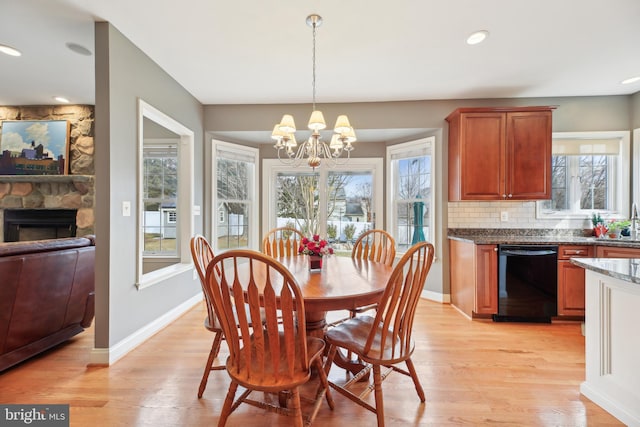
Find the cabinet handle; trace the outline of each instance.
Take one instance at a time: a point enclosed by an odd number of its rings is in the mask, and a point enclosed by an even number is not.
[[[511,198],[513,197],[512,194],[509,194],[508,197]]]
[[[580,255],[586,252],[582,250],[568,250],[564,252],[566,253],[564,254],[569,255]]]
[[[498,252],[498,248],[497,247],[493,249],[495,251],[493,252]]]
[[[502,195],[503,198],[507,198],[507,195],[505,194]]]

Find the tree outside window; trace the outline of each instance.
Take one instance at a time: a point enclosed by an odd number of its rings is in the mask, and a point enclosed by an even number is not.
[[[318,234],[329,240],[336,251],[350,252],[353,241],[364,231],[376,227],[376,223],[382,216],[381,204],[375,191],[382,192],[382,159],[352,159],[344,166],[328,167],[324,164],[314,170],[302,168],[291,168],[274,161],[265,161],[265,174],[263,180],[265,187],[264,196],[267,200],[265,215],[268,224],[265,228],[293,226],[307,236]],[[376,208],[379,212],[376,217]]]

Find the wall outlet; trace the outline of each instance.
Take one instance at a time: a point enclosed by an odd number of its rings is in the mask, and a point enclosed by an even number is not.
[[[503,223],[504,222],[509,220],[509,215],[508,211],[501,211],[500,215],[500,219]]]

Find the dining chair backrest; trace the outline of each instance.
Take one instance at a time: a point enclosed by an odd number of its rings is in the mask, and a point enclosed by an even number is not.
[[[205,284],[206,268],[214,257],[214,254],[210,244],[204,236],[197,234],[191,238],[190,244],[192,259],[199,277],[207,308],[209,322],[210,327],[219,327],[219,323],[212,304],[210,293]]]
[[[378,229],[373,229],[365,232],[357,239],[352,250],[352,259],[365,259],[377,262],[381,262],[392,267],[395,257],[396,251],[394,238],[386,231]]]
[[[304,236],[299,230],[291,227],[278,227],[267,232],[263,239],[263,252],[275,258],[285,256],[292,256],[297,255],[300,243]]]
[[[268,378],[281,380],[292,377],[296,373],[309,371],[309,364],[307,354],[306,325],[303,297],[295,278],[281,263],[269,256],[253,250],[230,250],[215,257],[208,266],[206,276],[206,284],[210,291],[216,312],[220,313],[220,320],[227,342],[230,354],[227,364],[227,370],[234,370],[234,376],[243,378],[246,383],[259,380],[263,388],[269,384],[263,384]],[[240,306],[246,302],[248,309],[234,312],[233,305]],[[249,351],[241,351],[241,343],[249,343],[253,348]],[[262,328],[251,328],[251,325],[260,325],[262,321]],[[274,390],[278,389],[278,381],[274,380]],[[268,360],[272,361],[271,366],[265,366]],[[233,314],[237,315],[237,326]],[[279,339],[279,334],[283,334],[283,339]]]
[[[378,304],[375,319],[372,324],[380,327],[373,327],[368,336],[363,352],[366,356],[371,352],[382,355],[386,355],[385,359],[394,361],[403,360],[409,357],[413,351],[411,335],[416,308],[434,257],[434,246],[427,242],[419,242],[409,248],[395,267],[389,279],[384,292]]]

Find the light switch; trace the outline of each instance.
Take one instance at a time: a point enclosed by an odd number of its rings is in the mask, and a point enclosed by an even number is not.
[[[131,216],[131,202],[129,201],[123,201],[122,204],[122,215],[123,217],[127,217]]]
[[[201,209],[200,205],[194,205],[193,208],[193,215],[195,216],[199,216],[201,213]]]

